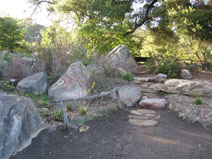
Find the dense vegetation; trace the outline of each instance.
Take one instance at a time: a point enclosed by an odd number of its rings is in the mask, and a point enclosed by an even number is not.
[[[76,59],[81,59],[83,63],[88,64],[91,57],[105,54],[117,45],[124,44],[128,47],[134,56],[143,56],[152,57],[147,66],[149,70],[166,73],[171,77],[176,77],[180,69],[185,66],[182,64],[198,64],[204,69],[208,70],[212,69],[212,11],[212,0],[194,0],[127,0],[125,1],[117,0],[28,0],[34,5],[36,9],[44,3],[48,3],[48,9],[51,14],[59,14],[60,19],[51,26],[46,28],[40,25],[34,23],[29,19],[20,21],[7,17],[2,17],[0,20],[0,46],[1,51],[7,49],[12,51],[16,48],[21,47],[27,52],[38,51],[40,59],[44,61],[46,65],[48,74],[56,76],[60,74],[64,67]],[[70,22],[74,25],[71,30],[64,27],[64,22]],[[190,69],[195,65],[189,65]],[[8,29],[12,28],[13,32]]]

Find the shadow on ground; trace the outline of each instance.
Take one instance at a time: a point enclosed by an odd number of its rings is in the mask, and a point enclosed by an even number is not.
[[[125,110],[121,110],[110,115],[110,117],[101,117],[87,123],[91,128],[86,132],[76,132],[72,131],[70,134],[59,130],[52,131],[48,130],[43,131],[38,137],[34,139],[31,145],[23,151],[10,159],[90,159],[88,158],[97,159],[180,159],[212,159],[212,132],[208,131],[198,124],[188,123],[180,119],[172,113],[165,111],[160,111],[160,124],[155,127],[150,127],[142,128],[144,127],[133,126],[128,123],[128,119],[129,111]]]

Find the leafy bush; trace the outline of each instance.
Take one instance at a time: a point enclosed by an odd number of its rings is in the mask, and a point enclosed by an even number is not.
[[[133,77],[134,76],[130,73],[128,72],[126,73],[122,75],[121,74],[121,78],[122,78],[128,81],[132,81]]]
[[[182,77],[181,72],[182,68],[183,70],[183,66],[179,61],[179,60],[173,57],[168,57],[170,58],[154,58],[148,61],[147,66],[146,64],[146,68],[150,71],[154,72],[155,73],[161,73],[166,74],[171,78],[176,78],[176,77],[180,78]]]
[[[197,65],[194,65],[190,64],[186,66],[186,70],[187,69],[191,72],[196,72],[197,73],[201,71],[201,67]]]
[[[109,106],[108,110],[110,111],[108,112],[116,112],[118,110],[116,106],[111,106],[113,105]]]
[[[63,121],[63,118],[61,110],[56,110],[50,114],[51,119],[57,121]]]
[[[80,107],[80,114],[82,115],[86,115],[87,113],[87,108],[85,107]]]
[[[31,98],[37,107],[50,107],[51,105],[52,98],[49,97],[47,93],[45,93],[41,95],[37,94],[32,94],[25,93],[21,94],[21,95],[28,98]]]
[[[15,87],[12,86],[8,83],[10,82],[4,82],[0,83],[0,90],[6,92],[15,92],[16,91]]]
[[[37,72],[42,72],[44,71],[40,63],[33,61],[28,60],[28,59],[17,57],[11,57],[9,64],[6,69],[4,69],[3,73],[3,77],[7,80],[14,79],[21,80],[26,77],[31,75]]]
[[[196,98],[194,102],[196,105],[201,105],[203,103],[202,99],[198,98]]]

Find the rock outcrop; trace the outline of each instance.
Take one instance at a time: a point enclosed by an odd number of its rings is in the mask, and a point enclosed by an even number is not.
[[[17,96],[15,95],[0,95],[0,158],[3,159],[9,159],[9,157],[17,152],[22,150],[29,145],[30,145],[32,138],[36,137],[43,128],[44,130],[44,124],[36,110],[36,109],[31,99],[26,98]]]
[[[87,69],[82,63],[83,62],[78,61],[70,65],[62,77],[55,83],[49,88],[48,93],[49,96],[54,98],[54,100],[69,99],[71,98],[74,99],[88,96],[88,83],[90,76]]]
[[[17,88],[20,93],[26,93],[37,94],[35,93],[40,94],[44,94],[42,93],[46,92],[47,84],[47,75],[45,73],[41,72],[39,73],[37,73],[31,76],[27,77],[23,79],[18,83]]]
[[[197,96],[212,97],[212,84],[205,82],[199,81],[195,81],[179,79],[169,79],[171,80],[167,80],[164,84],[164,86],[161,90],[167,93],[179,94],[191,96]]]

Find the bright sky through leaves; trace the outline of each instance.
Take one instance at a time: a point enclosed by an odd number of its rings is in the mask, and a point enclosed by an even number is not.
[[[31,7],[31,5],[27,3],[27,0],[0,0],[0,16],[7,15],[20,19],[27,18],[25,17],[30,17],[34,19],[37,23],[48,26],[51,22],[48,17],[48,13],[47,12],[44,8],[40,10],[35,14],[31,17],[31,15],[33,12],[33,7]]]

